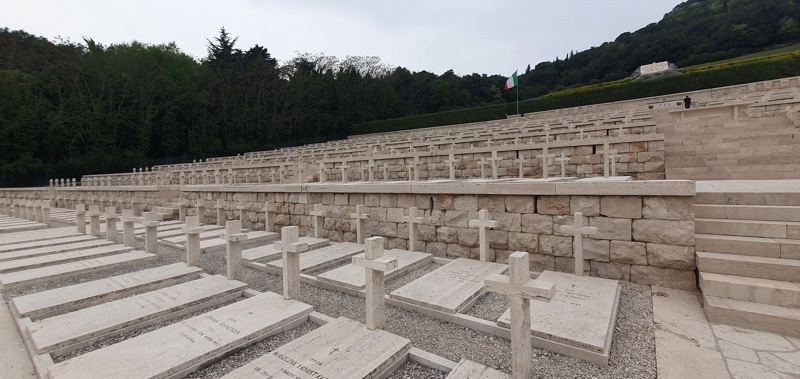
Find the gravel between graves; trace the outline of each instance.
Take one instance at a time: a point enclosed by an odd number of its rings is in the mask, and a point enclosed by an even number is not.
[[[534,378],[656,378],[655,350],[651,300],[649,287],[621,281],[622,290],[609,366],[600,367],[587,362],[538,349],[533,348]],[[506,340],[400,308],[387,306],[387,331],[410,339],[413,346],[456,362],[464,357],[504,372],[510,372],[510,343]],[[344,316],[361,322],[365,321],[364,299],[302,283],[300,300],[313,306],[314,310],[334,318]],[[299,327],[272,337],[243,349],[189,376],[191,378],[209,378],[216,377],[274,349],[278,346],[312,330],[316,327],[307,322]],[[50,283],[20,291],[5,293],[6,297],[19,295],[177,262],[186,261],[183,249],[169,248],[161,245],[158,260],[85,277]],[[256,290],[282,293],[282,278],[244,266],[241,279]],[[468,314],[485,319],[495,319],[507,308],[507,302],[501,295],[489,294],[478,301]],[[444,373],[408,363],[399,371],[394,373],[390,378],[442,378]],[[226,274],[224,252],[201,253],[200,266],[210,274]],[[439,267],[434,262],[387,282],[387,293]],[[176,321],[172,320],[146,328],[153,330]],[[108,339],[86,348],[83,352],[100,347]],[[142,332],[137,331],[123,337],[129,338]],[[143,241],[137,240],[138,248],[142,248]],[[247,244],[244,248],[254,247],[259,244]]]

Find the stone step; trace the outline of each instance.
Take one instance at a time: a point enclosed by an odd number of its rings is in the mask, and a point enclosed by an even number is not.
[[[800,206],[800,193],[788,192],[765,192],[761,193],[751,192],[709,192],[697,191],[695,198],[695,204],[713,204],[744,205],[753,205]]]
[[[800,328],[796,327],[800,324],[800,309],[729,299],[713,296],[703,295],[705,313],[710,321],[720,323],[795,337],[800,337]]]
[[[157,213],[170,214],[178,214],[179,209],[177,207],[175,208],[170,207],[156,206],[158,207],[154,207],[152,211]]]
[[[713,273],[785,281],[796,281],[800,276],[800,260],[762,257],[696,251],[696,264],[699,271]]]
[[[800,308],[800,284],[792,282],[728,275],[704,272],[699,273],[700,287],[705,295],[771,305],[795,308]]]
[[[744,220],[730,220],[695,218],[695,232],[702,234],[731,235],[737,236],[758,237],[790,239],[800,239],[800,222],[776,221]]]
[[[0,273],[6,273],[14,271],[28,270],[47,266],[51,266],[65,263],[97,258],[110,255],[114,255],[126,253],[132,251],[132,247],[121,245],[109,245],[71,251],[23,258],[19,259],[0,262]]]
[[[695,235],[695,245],[697,251],[766,257],[792,259],[800,259],[800,240],[736,236],[705,234],[699,233]]]
[[[705,204],[696,204],[694,207],[696,218],[721,219],[755,220],[770,221],[779,221],[800,222],[800,206],[751,205],[727,205]]]

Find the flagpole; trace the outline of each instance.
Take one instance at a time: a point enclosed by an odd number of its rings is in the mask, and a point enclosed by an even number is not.
[[[516,93],[516,105],[517,115],[519,115],[519,81],[517,78],[517,83],[516,88],[517,86]]]

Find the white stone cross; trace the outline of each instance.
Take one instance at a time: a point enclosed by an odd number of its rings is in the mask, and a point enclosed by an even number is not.
[[[100,225],[99,218],[101,214],[98,205],[90,205],[89,209],[90,223],[90,234],[95,237],[100,237]],[[29,210],[29,217],[32,219],[34,216],[32,210]],[[30,200],[28,203],[29,207],[31,205]]]
[[[408,247],[409,251],[416,251],[417,241],[417,224],[422,223],[424,219],[423,217],[417,215],[418,207],[409,207],[409,216],[403,218],[404,221],[408,222],[409,241],[409,245]]]
[[[362,166],[360,167],[361,181],[363,182],[367,181],[367,168],[366,166]]]
[[[546,143],[543,149],[543,153],[536,156],[536,158],[541,159],[542,165],[542,177],[546,180],[549,176],[549,165],[550,159],[556,156],[552,154],[548,154],[548,147]]]
[[[383,181],[388,181],[388,169],[387,164],[385,164],[382,166],[383,176]]]
[[[323,206],[320,204],[314,204],[314,208],[309,214],[313,216],[314,238],[322,238],[323,219],[326,215],[327,211],[323,210]]]
[[[583,265],[584,265],[583,252],[583,234],[592,235],[597,233],[597,228],[585,226],[583,224],[583,214],[577,211],[574,215],[574,226],[564,225],[560,227],[560,232],[574,235],[573,248],[573,254],[575,261],[575,275],[579,276],[583,276],[584,272]]]
[[[319,182],[321,183],[325,183],[327,180],[325,168],[325,162],[319,162]]]
[[[598,153],[605,155],[603,161],[604,165],[604,177],[609,177],[609,161],[610,163],[609,155],[617,153],[617,149],[610,149],[609,147],[609,143],[605,141],[604,145],[604,149]]]
[[[364,240],[366,231],[365,225],[369,215],[366,211],[364,205],[356,205],[356,212],[351,214],[352,218],[356,219],[357,223],[357,243],[364,244]]]
[[[610,163],[611,175],[612,177],[616,177],[617,175],[616,162],[617,158],[621,157],[620,153],[619,155],[616,151],[609,154]]]
[[[494,228],[498,226],[498,221],[489,220],[488,210],[479,210],[479,220],[469,220],[468,224],[470,228],[479,228],[480,259],[481,261],[488,262],[493,262],[495,257],[492,251],[490,256],[490,250],[488,244],[487,228]]]
[[[622,137],[624,132],[623,129],[623,124],[619,124],[618,129],[619,137]]]
[[[375,164],[373,159],[369,159],[368,163],[366,167],[368,170],[368,178],[369,182],[373,182],[374,180],[374,172]]]
[[[200,248],[200,241],[199,234],[205,229],[199,226],[199,216],[187,216],[184,231],[186,234],[186,265],[198,267],[199,266]]]
[[[481,179],[486,179],[485,167],[489,162],[482,157],[480,161],[478,161],[479,166],[480,164],[481,175]]]
[[[498,179],[498,162],[503,160],[504,159],[498,157],[498,153],[495,149],[492,152],[492,157],[487,160],[491,162],[492,172],[493,179]]]
[[[264,205],[262,209],[265,213],[265,232],[274,232],[274,214],[276,210],[271,201],[265,201]]]
[[[419,167],[421,163],[417,154],[416,156],[415,154],[413,163],[414,175],[414,181],[419,181]]]
[[[451,180],[455,180],[455,168],[454,164],[458,162],[455,158],[455,154],[454,153],[450,153],[449,155],[449,159],[444,162],[447,163],[449,167],[449,177]]]
[[[242,257],[242,244],[248,237],[246,233],[242,233],[242,223],[239,219],[232,221],[227,221],[226,226],[226,230],[222,237],[226,242],[227,276],[228,280],[235,280],[239,279],[241,275]]]
[[[220,226],[225,226],[226,219],[224,206],[225,207],[224,201],[222,199],[218,199],[216,203],[217,213],[217,225]]]
[[[385,306],[385,272],[392,270],[397,268],[398,264],[397,258],[387,257],[383,256],[383,247],[384,241],[383,237],[372,237],[365,240],[365,252],[364,257],[353,257],[352,263],[356,266],[360,266],[365,268],[366,295],[366,325],[369,330],[382,329],[386,319]]]
[[[350,167],[347,165],[347,161],[342,161],[341,169],[342,173],[342,178],[341,182],[345,184],[348,180],[347,175],[347,169]]]
[[[106,222],[106,236],[107,240],[112,242],[117,243],[117,232],[116,221],[118,217],[114,206],[106,207],[106,216],[105,214]]]
[[[513,161],[518,164],[519,170],[519,178],[524,178],[523,167],[524,169],[524,164],[525,164],[527,160],[521,156],[517,159]]]
[[[156,254],[158,253],[157,227],[161,224],[158,220],[158,214],[151,212],[144,212],[144,219],[143,224],[145,227],[145,253]]]
[[[512,362],[512,377],[516,379],[528,379],[532,377],[531,342],[531,312],[530,303],[531,299],[539,301],[549,302],[555,294],[555,287],[553,283],[530,279],[529,272],[529,256],[527,252],[518,251],[509,256],[509,276],[492,274],[483,281],[488,291],[504,294],[510,299],[511,344]]]
[[[579,137],[582,141],[584,139],[585,135],[584,131],[582,130],[581,129],[579,133]]]
[[[283,266],[283,283],[284,297],[286,300],[295,299],[299,299],[300,295],[300,253],[308,250],[308,245],[305,243],[299,243],[299,228],[295,226],[282,227],[281,234],[281,241],[275,244],[276,248],[282,252]]]
[[[565,168],[566,163],[570,160],[570,158],[565,156],[565,154],[564,150],[561,150],[560,155],[560,157],[554,159],[560,163],[561,171],[561,178],[566,177],[566,166]]]
[[[298,162],[296,166],[297,168],[298,184],[301,184],[305,182],[303,164],[302,162]]]

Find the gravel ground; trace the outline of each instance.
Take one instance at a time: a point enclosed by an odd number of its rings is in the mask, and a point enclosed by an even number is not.
[[[655,350],[651,303],[649,287],[620,281],[622,288],[620,303],[609,365],[602,367],[539,349],[533,351],[535,378],[656,378]],[[466,358],[505,372],[510,372],[510,343],[506,340],[400,308],[388,306],[386,330],[410,339],[413,346],[456,362]],[[365,322],[364,299],[302,283],[300,300],[313,306],[316,311],[335,318],[341,316]],[[299,327],[272,337],[237,352],[189,377],[193,378],[210,378],[217,377],[315,328],[314,324],[306,323]],[[59,281],[12,293],[18,295],[105,277],[185,260],[184,250],[160,246],[159,260],[150,263],[137,265],[75,279]],[[255,290],[282,293],[282,277],[243,266],[241,280],[249,284]],[[501,295],[487,294],[471,308],[468,314],[493,321],[507,308],[507,301]],[[408,362],[402,370],[393,374],[391,378],[441,378],[443,373]],[[224,252],[201,253],[200,266],[211,274],[225,274]],[[387,282],[387,293],[439,267],[436,263],[432,263]],[[79,354],[119,341],[109,338],[75,353]],[[118,337],[124,339],[144,332],[137,331]],[[176,320],[146,328],[152,331]],[[258,244],[248,244],[244,248],[254,247]],[[138,249],[144,242],[137,240]]]

